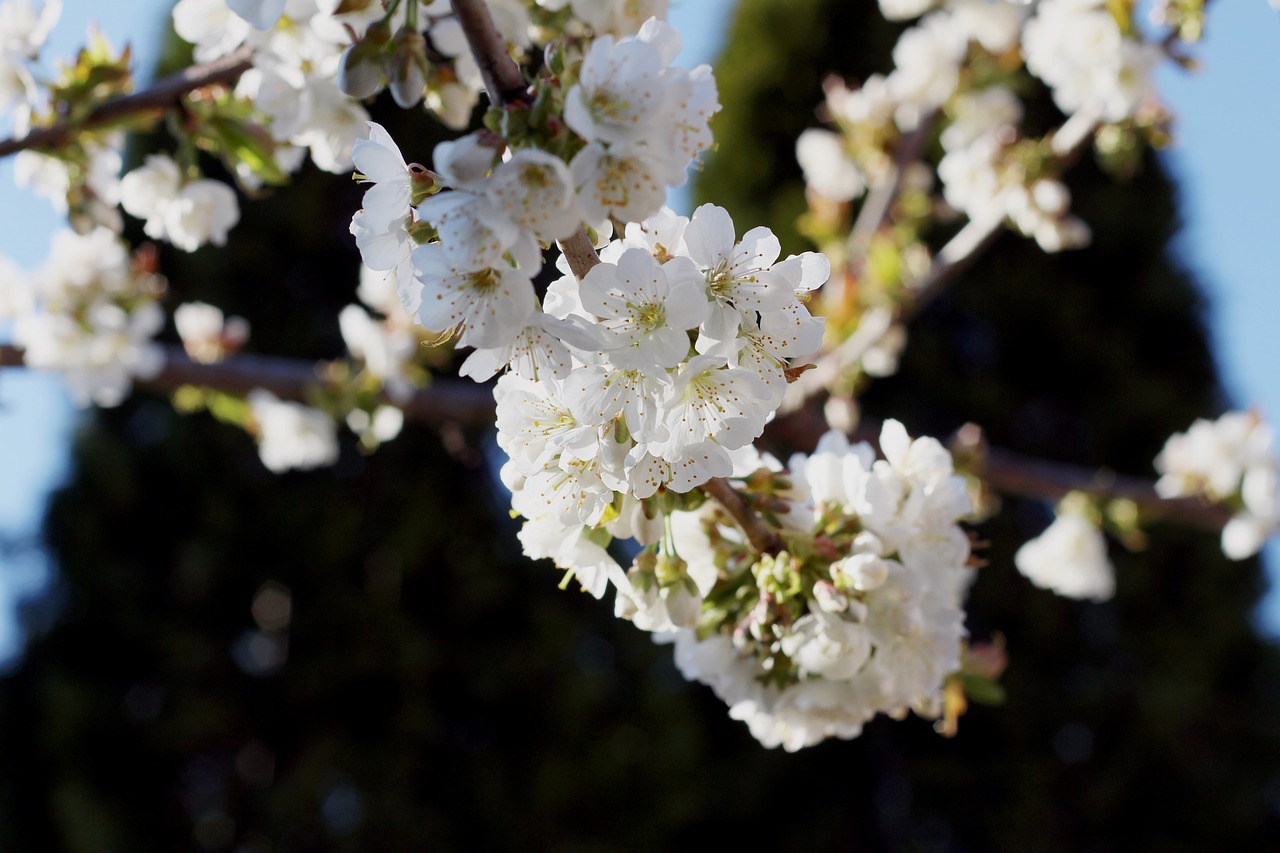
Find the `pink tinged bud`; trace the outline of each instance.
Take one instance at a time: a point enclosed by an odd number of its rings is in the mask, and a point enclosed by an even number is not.
[[[820,608],[824,611],[830,613],[842,613],[848,609],[849,603],[847,596],[838,589],[833,583],[824,580],[816,583],[814,587],[814,596]]]

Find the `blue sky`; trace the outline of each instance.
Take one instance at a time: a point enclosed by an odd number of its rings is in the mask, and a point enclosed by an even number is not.
[[[1212,4],[1207,41],[1199,52],[1203,71],[1195,75],[1168,68],[1160,76],[1160,89],[1178,118],[1176,145],[1165,156],[1179,183],[1185,227],[1174,247],[1179,258],[1197,276],[1212,306],[1210,321],[1226,387],[1235,406],[1256,406],[1273,422],[1280,422],[1280,337],[1275,330],[1279,314],[1280,218],[1275,211],[1280,194],[1280,170],[1274,149],[1280,135],[1280,15],[1263,0],[1236,0]],[[0,374],[0,537],[31,535],[37,530],[46,496],[65,471],[67,444],[76,419],[55,379],[6,370]],[[52,233],[61,223],[45,201],[13,188],[11,162],[0,159],[0,252],[28,268],[42,262]],[[131,39],[144,69],[153,63],[168,0],[115,0],[100,25],[116,45]],[[685,37],[682,65],[712,60],[732,0],[673,0],[672,20]],[[40,586],[46,569],[42,555],[31,552],[8,556],[0,549],[0,661],[21,648],[12,617],[12,601]],[[104,7],[98,0],[64,0],[64,13],[46,56],[70,56],[82,41],[87,21]],[[1260,627],[1280,636],[1280,593],[1271,594],[1259,612]],[[1271,545],[1266,556],[1274,585],[1280,587],[1280,545]]]

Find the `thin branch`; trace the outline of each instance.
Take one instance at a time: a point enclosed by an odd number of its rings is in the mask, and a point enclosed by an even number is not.
[[[1131,500],[1146,517],[1166,519],[1205,529],[1220,530],[1233,515],[1228,508],[1196,497],[1164,498],[1158,494],[1150,480],[1039,459],[996,448],[988,448],[972,468],[972,473],[996,491],[1006,494],[1056,501],[1072,491],[1079,491],[1101,499]]]
[[[1004,229],[1004,216],[994,217],[984,219],[970,220],[955,236],[942,247],[932,261],[927,274],[910,285],[912,295],[898,310],[898,320],[905,322],[910,321],[944,292],[949,285],[990,249]]]
[[[966,270],[989,250],[1003,231],[1006,218],[1002,215],[970,220],[932,258],[928,272],[921,278],[907,284],[908,298],[899,305],[894,320],[898,322],[909,322],[934,301]],[[874,334],[855,334],[816,360],[814,366],[789,387],[783,410],[794,411],[811,398],[830,388],[845,370],[857,363],[888,329],[877,315],[875,327],[885,326]],[[1081,112],[1073,115],[1049,137],[1049,147],[1060,168],[1069,165],[1077,159],[1091,140],[1098,125],[1097,114]],[[864,230],[867,242],[883,222],[870,217]],[[883,214],[887,214],[891,195],[876,202],[873,214],[883,205]],[[863,214],[872,203],[870,198],[853,229],[857,232],[863,224]],[[895,156],[895,169],[901,169],[901,164]],[[920,140],[913,140],[912,145],[921,145]],[[850,245],[855,244],[851,233]]]
[[[724,479],[714,478],[700,487],[706,494],[718,502],[734,520],[754,550],[762,554],[777,554],[782,550],[783,544],[779,537],[751,510],[738,492]]]
[[[1136,504],[1145,519],[1165,519],[1203,529],[1220,530],[1233,515],[1228,508],[1196,497],[1164,498],[1157,493],[1153,479],[1119,474],[1109,470],[1043,459],[988,445],[973,425],[965,425],[947,442],[956,458],[957,468],[979,479],[995,492],[1009,496],[1056,502],[1072,491],[1080,491],[1102,500],[1129,500]],[[770,423],[764,437],[769,444],[797,447],[813,447],[828,428],[821,413],[811,407]],[[881,424],[873,421],[864,421],[848,436],[855,441],[865,441],[877,447]]]
[[[155,377],[135,383],[141,388],[166,394],[186,385],[209,388],[236,395],[245,395],[257,388],[268,390],[281,399],[305,402],[311,391],[323,385],[322,363],[268,356],[241,354],[211,365],[194,361],[179,347],[167,345],[164,349],[164,365]],[[410,419],[433,425],[448,423],[476,426],[493,423],[495,405],[491,390],[485,386],[462,380],[438,380],[405,400],[398,400],[384,395],[383,401],[401,408]],[[0,345],[0,367],[23,366],[23,351],[15,346]]]
[[[55,147],[61,145],[74,134],[140,114],[168,109],[187,93],[210,85],[231,83],[251,67],[251,48],[244,47],[227,56],[206,64],[197,65],[157,82],[145,90],[107,101],[94,108],[85,118],[74,122],[62,122],[31,130],[25,137],[0,140],[0,158],[26,149]]]
[[[454,10],[463,29],[471,51],[481,70],[490,99],[495,105],[505,107],[522,100],[528,90],[522,71],[507,51],[505,42],[497,31],[484,0],[452,0]],[[585,229],[580,227],[572,236],[558,243],[576,279],[582,280],[592,267],[601,262]]]
[[[864,258],[872,239],[887,219],[891,208],[898,195],[905,169],[920,158],[923,147],[933,128],[935,113],[923,118],[913,132],[900,140],[895,148],[889,173],[884,180],[873,187],[860,209],[846,244],[851,266],[860,262]]]
[[[983,446],[963,467],[1001,494],[1055,501],[1076,490],[1104,499],[1131,499],[1146,516],[1168,519],[1201,528],[1221,529],[1232,515],[1228,508],[1195,498],[1162,498],[1156,493],[1153,480],[1031,457],[1003,449]],[[259,355],[237,355],[215,364],[195,363],[177,346],[165,346],[165,365],[156,376],[137,385],[164,394],[183,386],[205,387],[241,396],[261,387],[284,399],[306,402],[309,391],[323,385],[322,363]],[[401,407],[409,419],[431,425],[450,423],[475,427],[493,424],[495,404],[489,387],[462,380],[439,379],[406,400],[384,399],[387,403]],[[776,537],[725,480],[716,479],[701,487],[733,516],[754,547],[766,554],[781,549]],[[771,423],[770,436],[798,445],[812,446],[825,428],[819,417],[807,423],[795,417]],[[0,367],[24,367],[22,349],[0,344]],[[852,438],[875,443],[880,425],[864,424]],[[973,442],[960,441],[967,448]]]
[[[481,0],[452,0],[454,11],[467,39],[472,54],[476,60],[492,102],[496,105],[503,106],[522,99],[528,89],[523,73],[508,52],[505,41],[497,30],[486,4]]]
[[[927,274],[921,279],[909,285],[913,296],[899,308],[900,320],[909,321],[935,300],[959,275],[990,249],[1003,229],[1005,217],[1001,216],[969,221],[936,255]],[[1065,168],[1073,164],[1091,141],[1098,126],[1099,118],[1095,112],[1083,110],[1074,114],[1048,137],[1049,150],[1059,169]]]

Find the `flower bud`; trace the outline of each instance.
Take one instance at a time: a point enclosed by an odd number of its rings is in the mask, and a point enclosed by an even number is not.
[[[888,576],[888,565],[884,560],[873,554],[856,554],[831,565],[832,577],[843,581],[845,585],[860,591],[871,591],[883,585]]]
[[[862,531],[855,536],[852,545],[852,550],[854,554],[868,553],[878,556],[884,556],[884,545],[882,541],[876,534],[869,531]]]
[[[394,100],[400,107],[406,109],[416,106],[424,97],[428,67],[425,40],[421,33],[402,27],[395,39],[395,45],[388,69],[388,83]]]
[[[656,567],[656,575],[660,583],[664,586],[670,585],[687,577],[687,562],[679,557],[663,553],[659,555]]]
[[[1070,204],[1070,195],[1068,189],[1060,181],[1049,179],[1039,179],[1031,188],[1032,199],[1038,208],[1048,214],[1054,216],[1065,214]]]
[[[344,94],[357,99],[370,98],[382,88],[383,71],[379,49],[368,41],[350,44],[341,55],[337,79],[337,85]]]
[[[411,192],[410,204],[415,207],[429,197],[440,191],[444,185],[444,180],[440,175],[418,163],[409,163],[408,167]]]
[[[832,583],[824,580],[816,583],[814,587],[814,596],[819,608],[828,613],[841,613],[847,610],[849,605],[848,597]]]
[[[695,626],[701,611],[702,600],[694,583],[688,577],[663,589],[663,596],[667,611],[668,617],[673,624],[682,628],[691,628]]]

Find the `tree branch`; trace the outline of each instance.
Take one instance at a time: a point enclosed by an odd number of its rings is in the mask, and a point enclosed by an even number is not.
[[[1132,500],[1144,514],[1209,529],[1220,529],[1231,517],[1230,509],[1195,498],[1162,498],[1156,493],[1153,480],[1036,458],[984,445],[961,466],[999,493],[1056,502],[1070,491],[1081,491],[1102,499]],[[165,365],[153,379],[137,382],[139,387],[166,394],[182,386],[206,387],[241,396],[261,387],[283,399],[306,401],[309,391],[323,384],[322,363],[258,355],[237,355],[215,364],[195,362],[178,346],[165,346]],[[409,419],[431,425],[453,423],[465,426],[492,425],[495,405],[489,387],[462,380],[440,379],[403,401],[384,397],[385,402],[400,407]],[[781,549],[776,537],[725,480],[714,479],[701,487],[733,516],[754,547],[768,554]],[[770,435],[787,442],[811,447],[826,428],[818,417],[809,422],[793,417],[771,423]],[[21,348],[0,344],[0,368],[25,366]],[[867,423],[852,438],[876,442],[880,425]],[[961,447],[972,447],[973,441],[960,440]]]
[[[497,31],[484,0],[452,0],[454,10],[466,36],[470,49],[480,68],[492,103],[502,107],[521,101],[526,94],[527,86],[522,72],[507,50],[505,42]],[[585,229],[580,227],[573,235],[558,244],[576,278],[582,280],[592,267],[601,262]]]
[[[26,149],[55,147],[62,144],[73,134],[139,114],[168,109],[187,93],[210,85],[231,83],[251,67],[251,48],[244,47],[227,56],[206,64],[197,65],[157,82],[145,90],[104,102],[92,110],[84,119],[74,122],[60,122],[49,126],[32,129],[25,137],[0,140],[0,158]]]
[[[988,251],[1004,229],[1004,216],[970,221],[949,241],[935,255],[925,276],[911,285],[911,297],[897,309],[898,319],[903,322],[910,321],[945,291],[947,287],[977,260]]]
[[[1005,219],[1003,215],[971,220],[933,256],[928,272],[918,280],[907,284],[908,297],[898,306],[893,321],[909,322],[940,296],[958,277],[991,248],[1004,229]],[[889,326],[879,323],[884,328],[873,328],[860,336],[857,332],[815,361],[815,367],[803,374],[789,387],[783,410],[794,411],[810,398],[830,388],[843,372],[861,359],[862,355],[877,342]],[[895,155],[895,179],[892,184],[879,187],[877,199],[868,198],[848,241],[850,246],[869,240],[882,223],[888,212],[904,160],[923,143],[920,138],[907,137]],[[1050,151],[1060,168],[1072,164],[1092,139],[1099,122],[1095,113],[1080,112],[1072,116],[1048,138]],[[858,233],[859,239],[855,244],[854,233]]]
[[[576,278],[581,281],[592,268],[601,263],[600,259],[589,237],[584,229],[579,228],[572,236],[564,240],[559,241],[559,246]]]
[[[321,372],[324,363],[259,355],[241,354],[211,365],[194,361],[178,346],[164,346],[164,367],[154,378],[135,382],[141,388],[166,394],[183,386],[205,387],[236,395],[245,395],[257,388],[268,390],[281,399],[305,402],[310,391],[325,384]],[[440,380],[416,392],[408,400],[397,400],[385,395],[382,401],[401,408],[408,418],[429,424],[457,423],[476,426],[493,423],[495,405],[490,388],[463,380]],[[15,346],[0,345],[0,367],[23,366],[23,351]]]
[[[470,50],[478,65],[491,100],[495,105],[504,106],[523,99],[528,87],[523,74],[508,52],[505,41],[498,32],[484,0],[452,0],[452,6],[467,39]]]
[[[898,195],[904,170],[910,164],[919,159],[925,142],[933,128],[935,113],[931,113],[923,118],[915,130],[905,137],[901,138],[895,148],[889,173],[884,180],[874,186],[867,196],[852,227],[846,244],[851,266],[863,259],[872,239],[886,220],[892,205]]]
[[[725,479],[715,478],[705,483],[700,487],[702,491],[715,500],[726,510],[746,537],[753,549],[762,554],[777,554],[782,550],[783,544],[779,537],[749,508],[741,496]]]
[[[1079,491],[1101,499],[1131,500],[1145,516],[1166,519],[1205,529],[1220,530],[1233,515],[1226,506],[1210,503],[1198,497],[1164,498],[1157,494],[1152,481],[1103,470],[1095,470],[1031,457],[996,448],[988,448],[971,468],[972,473],[999,493],[1057,501],[1072,491]]]

